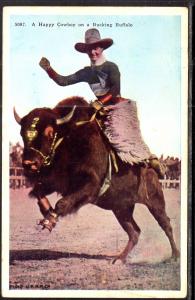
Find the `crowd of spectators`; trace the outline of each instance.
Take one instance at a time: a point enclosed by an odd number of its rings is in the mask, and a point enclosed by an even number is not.
[[[11,142],[10,144],[9,147],[10,167],[22,167],[22,158],[23,148],[20,144],[18,141],[14,146]]]
[[[175,180],[179,180],[181,175],[181,160],[177,157],[173,157],[167,156],[165,159],[162,154],[161,157],[159,159],[161,162],[165,167],[166,171],[165,175],[165,179]]]

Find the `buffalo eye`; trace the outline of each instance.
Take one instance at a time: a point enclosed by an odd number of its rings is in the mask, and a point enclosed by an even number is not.
[[[52,126],[47,126],[44,131],[44,136],[45,136],[49,139],[53,139],[54,135],[54,130]]]

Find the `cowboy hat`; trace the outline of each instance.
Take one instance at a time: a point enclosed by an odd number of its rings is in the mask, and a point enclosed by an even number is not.
[[[113,44],[113,40],[109,38],[101,39],[99,31],[97,29],[93,28],[94,29],[88,29],[85,33],[85,43],[76,43],[75,45],[75,49],[80,52],[85,53],[92,47],[100,47],[104,49],[106,49],[112,45]]]

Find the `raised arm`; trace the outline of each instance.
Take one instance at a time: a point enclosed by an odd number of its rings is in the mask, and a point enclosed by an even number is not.
[[[40,67],[46,71],[50,78],[54,80],[58,85],[63,86],[71,85],[79,82],[83,81],[82,78],[79,77],[79,72],[75,73],[71,75],[65,76],[59,74],[51,67],[50,62],[47,58],[43,57],[42,58],[39,63]]]

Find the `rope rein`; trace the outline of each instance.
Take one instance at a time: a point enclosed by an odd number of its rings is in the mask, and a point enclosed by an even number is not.
[[[42,152],[34,148],[35,147],[30,147],[30,149],[36,152],[44,159],[43,164],[43,165],[47,166],[51,165],[52,162],[55,155],[55,152],[59,145],[60,145],[64,138],[63,137],[58,139],[57,141],[57,133],[55,133],[51,146],[49,154],[47,156],[42,153]]]

